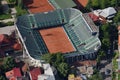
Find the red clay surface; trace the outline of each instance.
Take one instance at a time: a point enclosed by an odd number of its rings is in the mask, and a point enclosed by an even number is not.
[[[49,4],[48,0],[23,0],[24,4],[25,6],[26,4],[26,6],[29,10],[31,13],[45,12],[47,12],[53,10],[54,10],[54,9],[50,3]]]
[[[55,27],[57,28],[53,28],[40,30],[39,31],[42,36],[43,40],[44,40],[47,47],[50,53],[62,52],[63,53],[75,51],[75,50],[68,38],[65,32],[64,33],[64,29],[61,27]]]
[[[84,7],[86,7],[88,2],[88,0],[75,0]]]

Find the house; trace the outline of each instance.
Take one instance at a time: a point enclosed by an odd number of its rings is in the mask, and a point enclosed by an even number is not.
[[[7,56],[15,51],[21,50],[22,49],[21,44],[17,41],[19,40],[16,40],[14,35],[2,34],[0,34],[0,57],[2,57]]]
[[[52,76],[44,74],[40,75],[38,75],[38,80],[53,80]]]
[[[102,10],[100,9],[94,11],[94,14],[102,18],[108,19],[108,20],[114,17],[117,12],[116,11],[113,7],[109,7]]]
[[[12,80],[18,80],[19,77],[19,80],[20,80],[20,77],[22,80],[22,76],[21,73],[20,68],[13,68],[13,69],[5,73],[7,79]]]
[[[38,75],[41,75],[41,69],[39,68],[31,67],[30,70],[30,76],[31,80],[38,80]]]

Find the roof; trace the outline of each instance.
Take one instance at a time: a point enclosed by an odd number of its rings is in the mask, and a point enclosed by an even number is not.
[[[116,14],[116,10],[112,7],[109,7],[104,9],[103,8],[102,12],[99,13],[99,15],[105,17],[105,18],[111,15]]]
[[[4,34],[0,34],[0,43],[5,42],[9,42],[9,41],[5,35]]]
[[[44,54],[49,52],[44,40],[39,32],[39,30],[51,28],[59,26],[61,26],[63,27],[66,34],[75,48],[76,48],[76,51],[72,52],[69,52],[77,55],[79,54],[79,55],[83,54],[87,54],[95,52],[98,50],[101,44],[100,40],[99,39],[97,34],[95,35],[92,34],[93,30],[84,18],[82,14],[79,10],[72,8],[68,8],[66,9],[56,9],[58,10],[48,12],[25,15],[18,17],[17,22],[17,27],[21,35],[23,40],[24,40],[25,44],[30,55],[31,56],[34,58],[39,59],[39,56],[41,56],[41,54]]]
[[[41,72],[40,68],[32,68],[34,69],[30,70],[30,72],[32,80],[38,80],[38,75],[42,74],[41,73]]]
[[[29,67],[27,63],[25,63],[22,68],[23,73],[24,72],[28,72],[27,71]]]
[[[97,62],[95,60],[91,61],[93,60],[88,60],[86,61],[79,61],[74,63],[75,66],[96,66]]]
[[[12,70],[5,73],[6,77],[9,79],[14,77],[15,78],[23,76],[21,74],[20,68],[13,68]]]
[[[21,44],[19,43],[15,43],[13,46],[14,50],[21,50],[22,48],[21,49]]]
[[[93,13],[89,13],[88,15],[89,15],[91,19],[95,22],[99,20],[99,17],[97,16]]]
[[[76,0],[81,6],[86,7],[88,3],[89,0]]]
[[[118,36],[118,45],[120,45],[120,33]]]
[[[63,9],[66,8],[71,8],[76,6],[76,5],[73,0],[66,0],[68,1],[64,0],[55,0],[55,1],[58,5],[59,6]],[[53,4],[53,6],[54,6],[54,5]]]

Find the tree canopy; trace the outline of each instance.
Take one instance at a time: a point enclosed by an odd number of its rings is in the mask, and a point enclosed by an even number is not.
[[[67,63],[65,61],[64,57],[61,53],[57,53],[53,54],[47,53],[49,54],[44,54],[41,58],[45,60],[45,61],[49,63],[57,69],[58,73],[61,77],[66,77],[68,75],[69,67]]]

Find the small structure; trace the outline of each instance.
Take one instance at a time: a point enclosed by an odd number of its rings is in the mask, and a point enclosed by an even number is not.
[[[40,68],[30,67],[30,76],[31,80],[38,80],[38,75],[39,75],[43,74],[41,73],[41,69]]]
[[[12,70],[5,73],[7,79],[12,80],[18,80],[18,78],[21,79],[19,78],[23,78],[22,77],[21,73],[20,68],[13,68]]]
[[[101,9],[93,11],[95,12],[93,13],[101,18],[104,18],[109,20],[110,19],[114,17],[117,12],[116,11],[113,7],[110,7],[106,8],[102,10]]]

